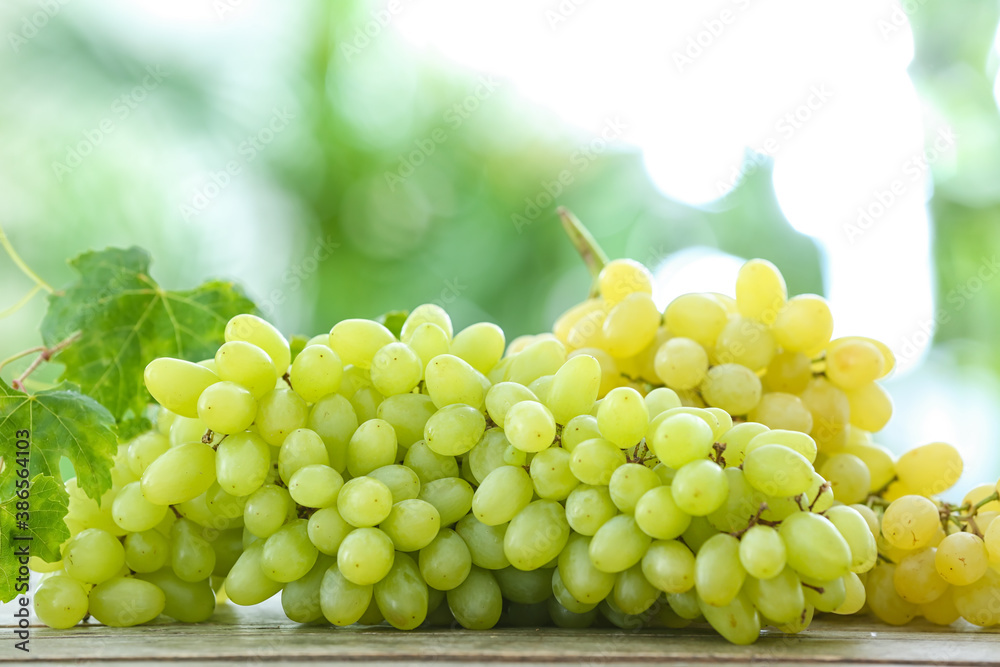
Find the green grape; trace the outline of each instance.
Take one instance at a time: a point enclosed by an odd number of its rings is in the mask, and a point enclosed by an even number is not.
[[[374,584],[384,578],[391,568],[395,553],[391,539],[382,531],[376,528],[365,527],[356,529],[347,535],[341,543],[337,556],[337,565],[344,576],[353,583],[361,586]]]
[[[516,448],[512,445],[508,445],[504,451],[502,461],[503,465],[522,467],[530,465],[529,453]],[[530,455],[533,459],[533,454]]]
[[[680,542],[671,540],[658,540],[651,543],[647,551],[642,558],[641,565],[644,576],[656,588],[668,594],[680,594],[691,590],[695,584],[695,569],[696,561],[695,557],[685,545]]]
[[[783,520],[778,532],[785,544],[788,564],[800,575],[812,580],[829,581],[842,577],[848,573],[852,560],[850,548],[833,523],[821,516],[807,512],[798,512]]]
[[[527,386],[540,377],[555,374],[561,366],[565,364],[567,357],[566,348],[558,339],[542,337],[536,339],[521,350],[515,354],[509,350],[508,354],[513,356],[504,374],[503,380],[514,382]],[[512,342],[511,349],[515,348]]]
[[[257,412],[257,403],[252,394],[245,388],[233,382],[221,381],[213,384],[204,390],[198,400],[198,417],[213,431],[226,434],[241,433],[254,422]]]
[[[744,456],[756,449],[765,445],[781,445],[799,453],[811,463],[816,460],[818,450],[815,440],[809,435],[805,433],[791,430],[774,429],[762,432],[748,442],[744,449]]]
[[[395,431],[389,423],[381,419],[376,418],[363,422],[351,437],[347,450],[347,469],[351,475],[356,477],[365,475],[378,468],[391,465],[396,461],[397,445]]]
[[[866,595],[864,585],[856,573],[851,572],[843,578],[845,589],[845,595],[844,600],[841,605],[834,609],[833,613],[840,615],[850,615],[858,613],[864,607]]]
[[[619,448],[625,448],[633,446],[643,438],[648,426],[648,411],[642,397],[636,390],[629,387],[619,387],[610,391],[601,403],[597,413],[597,421],[604,439]]]
[[[698,604],[707,622],[720,634],[731,643],[741,645],[747,645],[755,642],[759,635],[761,627],[759,614],[746,595],[741,593],[725,606],[713,606],[699,599]]]
[[[119,527],[128,532],[140,532],[151,529],[160,523],[167,513],[167,507],[150,503],[143,495],[140,482],[131,482],[122,488],[115,497],[112,507],[112,515],[115,522]]]
[[[61,559],[51,563],[46,561],[40,557],[36,556],[29,556],[28,562],[28,566],[31,572],[46,574],[56,572],[63,570],[63,564]]]
[[[164,605],[161,613],[183,623],[199,623],[209,620],[214,613],[216,606],[216,595],[207,579],[197,582],[187,582],[176,576],[169,567],[157,571],[138,575],[137,579],[150,583],[162,591],[164,596]]]
[[[535,570],[525,571],[512,567],[493,571],[493,572],[505,600],[518,604],[527,605],[534,605],[547,601],[552,595],[552,576],[549,569],[542,568]]]
[[[377,417],[384,420],[393,426],[400,447],[408,448],[418,441],[422,439],[425,425],[428,419],[437,411],[430,397],[422,394],[402,394],[388,397],[377,407]]]
[[[480,373],[487,374],[499,362],[503,354],[505,346],[505,338],[503,330],[495,324],[484,322],[480,322],[471,325],[455,335],[451,343],[450,352],[468,363]]]
[[[938,530],[940,518],[937,507],[931,500],[917,495],[905,495],[891,502],[884,512],[881,523],[881,533],[890,545],[907,550],[919,549],[928,546]]]
[[[246,529],[257,538],[265,539],[278,530],[285,522],[289,514],[293,511],[294,507],[291,497],[287,490],[272,484],[266,484],[249,496],[245,506],[243,518]]]
[[[372,359],[370,373],[373,386],[376,390],[385,396],[391,396],[410,392],[420,381],[423,375],[424,365],[419,355],[405,343],[396,342],[386,345],[377,351]]]
[[[567,451],[572,452],[577,445],[587,440],[601,437],[596,417],[589,414],[576,416],[566,424],[562,432],[562,438],[561,445]]]
[[[824,347],[830,340],[833,330],[833,320],[827,301],[818,295],[803,294],[792,298],[779,310],[771,327],[776,342],[786,351],[811,353]]]
[[[478,520],[491,526],[507,523],[531,502],[533,491],[531,476],[523,468],[513,466],[501,466],[492,471],[483,481],[473,495],[472,510]]]
[[[751,487],[746,480],[742,469],[730,467],[724,470],[727,479],[729,491],[725,501],[718,509],[706,516],[709,522],[719,532],[737,532],[746,529],[750,524],[751,518],[755,516],[760,509],[762,500],[761,494]]]
[[[579,485],[579,481],[573,474],[570,467],[572,457],[570,453],[561,447],[551,447],[536,454],[532,459],[530,465],[530,475],[535,493],[541,498],[552,500],[565,500],[575,488]]]
[[[320,552],[335,557],[343,539],[354,529],[340,515],[335,507],[327,507],[318,510],[309,517],[307,525],[307,533],[310,541]]]
[[[767,580],[778,575],[786,567],[786,547],[778,531],[771,527],[763,525],[754,525],[743,534],[739,543],[739,559],[742,566],[751,577],[761,580]],[[765,614],[768,618],[782,622],[787,622],[780,619],[775,619],[769,615]]]
[[[850,413],[850,424],[867,431],[874,432],[881,430],[888,422],[892,414],[893,407],[891,399],[887,391],[874,381],[862,387],[846,392]]]
[[[76,478],[66,480],[65,487],[70,500],[67,514],[64,520],[73,535],[89,528],[99,528],[117,536],[126,534],[113,520],[111,509],[116,492],[114,488],[109,490],[100,497],[100,504],[89,496],[77,486]]]
[[[183,360],[166,357],[162,357],[153,360],[144,369],[144,383],[155,401],[173,413],[184,417],[193,418],[198,417],[198,398],[206,388],[220,381],[218,375],[205,367]]]
[[[440,515],[441,526],[448,526],[453,524],[470,513],[474,496],[474,492],[470,484],[461,478],[453,477],[446,477],[422,484],[418,495],[419,499],[427,501],[437,509]]]
[[[574,476],[584,484],[606,486],[609,482],[614,471],[620,466],[626,463],[626,458],[623,451],[610,442],[602,438],[595,438],[578,444],[571,453],[572,457],[570,464],[570,468]]]
[[[300,428],[307,426],[307,421],[310,417],[309,409],[305,401],[296,393],[290,389],[284,388],[276,388],[260,399],[254,423],[259,434],[267,443],[273,446],[280,446],[288,434]],[[311,418],[308,426],[323,436],[319,428],[313,425]]]
[[[850,406],[846,394],[823,377],[815,377],[799,395],[801,399],[813,415],[813,429],[811,433],[821,449],[832,451],[839,449],[846,443],[848,422],[850,417]]]
[[[396,341],[392,333],[384,326],[371,320],[359,319],[347,319],[338,323],[331,329],[329,346],[339,357],[345,366],[350,364],[366,370],[371,367],[373,359],[378,350]]]
[[[359,477],[347,481],[339,491],[337,495],[336,502],[339,513],[350,524],[360,528],[375,526],[385,519],[391,510],[393,502],[391,491],[385,484],[373,478],[367,477]]]
[[[140,476],[149,464],[170,448],[170,441],[163,433],[149,431],[134,438],[128,445],[128,466],[133,475]]]
[[[651,422],[659,415],[668,410],[681,407],[680,399],[675,391],[665,387],[658,387],[647,394],[644,398]]]
[[[578,613],[570,611],[560,603],[558,599],[554,597],[550,597],[546,603],[550,618],[553,624],[557,627],[565,629],[585,629],[591,627],[596,619],[599,612],[595,606],[588,611]]]
[[[479,442],[485,431],[486,425],[485,418],[479,410],[469,405],[453,403],[442,408],[427,420],[424,429],[424,438],[427,447],[437,454],[443,456],[455,456],[467,453]]]
[[[487,412],[492,420],[502,429],[505,425],[505,416],[514,405],[524,401],[539,401],[533,392],[525,386],[512,382],[501,382],[492,386],[486,394],[485,403]]]
[[[123,567],[125,555],[122,543],[112,534],[97,528],[90,528],[79,533],[70,539],[63,550],[63,561],[67,574],[79,581],[92,584],[97,584],[113,578]]]
[[[205,424],[199,418],[191,419],[184,417],[177,417],[171,427],[169,437],[171,447],[194,442],[204,443],[214,446],[221,440],[222,436],[210,432]],[[205,440],[210,438],[209,442],[205,443]]]
[[[693,461],[707,458],[711,452],[714,439],[712,428],[702,419],[692,414],[676,413],[662,419],[651,434],[651,438],[647,441],[657,458],[666,465],[676,470]]]
[[[341,475],[334,469],[326,465],[315,464],[304,466],[296,471],[291,477],[288,483],[288,491],[291,497],[297,504],[310,508],[320,508],[329,507],[339,502],[340,493],[345,484]]]
[[[637,615],[642,614],[651,608],[658,599],[660,591],[644,577],[640,563],[620,573],[616,577],[611,599],[619,609],[628,615]]]
[[[560,602],[572,611],[574,602],[578,613],[587,610],[580,605],[595,606],[612,592],[616,578],[614,573],[605,572],[595,567],[590,556],[592,539],[581,535],[573,534],[568,540],[565,549],[559,554],[556,572],[553,575],[553,590],[559,598],[557,582],[568,592],[572,599],[567,600],[565,596],[560,597]]]
[[[773,429],[783,429],[805,433],[811,432],[813,428],[813,417],[810,411],[799,397],[793,394],[778,392],[768,392],[763,394],[757,406],[748,413],[748,419],[752,422],[757,422],[765,425]]]
[[[773,357],[762,379],[764,389],[770,392],[778,392],[794,394],[798,394],[804,391],[812,378],[811,358],[802,353],[782,350]]]
[[[385,399],[377,390],[372,387],[361,387],[348,399],[361,423],[376,418],[379,404]]]
[[[156,585],[138,579],[117,577],[98,584],[89,593],[89,614],[104,625],[112,627],[130,627],[146,623],[156,618],[165,607],[165,595]]]
[[[485,393],[483,381],[485,377],[466,362],[458,357],[448,354],[442,354],[435,357],[428,363],[425,373],[425,381],[428,394],[439,409],[449,405],[460,404],[470,406],[476,410],[480,410],[484,407]],[[486,379],[486,387],[490,383]]]
[[[870,480],[869,492],[875,492],[887,486],[896,476],[894,458],[890,451],[883,446],[872,443],[858,442],[859,443],[850,442],[842,449],[844,453],[853,454],[862,460],[869,472]],[[858,429],[851,428],[850,433],[862,432]]]
[[[584,613],[592,610],[596,610],[598,603],[585,603],[576,599],[566,586],[562,579],[559,569],[557,568],[551,574],[551,589],[553,597],[562,606],[573,613]],[[611,577],[610,590],[613,586],[614,577]],[[550,570],[541,570],[541,572],[548,573]]]
[[[851,552],[851,571],[855,573],[865,573],[875,566],[878,554],[875,537],[871,531],[864,517],[853,507],[838,505],[825,511],[826,518],[830,520],[847,543]]]
[[[472,559],[473,564],[478,567],[492,570],[505,568],[512,565],[505,554],[505,535],[509,525],[488,526],[477,519],[471,514],[467,514],[457,522],[455,529],[468,546]]]
[[[198,442],[194,442],[173,447],[150,464],[143,473],[141,480],[142,493],[146,500],[156,505],[176,505],[195,498],[205,492],[215,480],[216,454],[212,447]]]
[[[847,339],[838,339],[831,342],[826,351],[826,360],[825,375],[837,386],[846,390],[858,389],[882,377],[885,363],[882,351],[871,342],[857,337]]]
[[[598,277],[598,288],[602,298],[608,305],[615,305],[630,295],[635,293],[652,294],[652,276],[647,268],[638,262],[625,258],[608,261],[601,270]]]
[[[518,512],[511,520],[504,535],[504,554],[513,566],[522,570],[531,570],[540,568],[557,557],[565,545],[571,532],[563,508],[559,503],[549,500],[538,500],[529,504]],[[530,490],[530,480],[528,484]]]
[[[661,314],[651,295],[643,292],[637,292],[628,295],[619,302],[612,306],[602,324],[602,331],[606,350],[614,356],[620,358],[631,357],[638,354],[654,340],[662,319]]]
[[[280,479],[287,485],[296,471],[306,466],[313,465],[329,465],[330,461],[326,446],[321,437],[314,431],[305,428],[301,428],[290,432],[279,448],[278,459],[278,471]],[[222,446],[220,446],[220,455],[221,457]],[[260,442],[266,445],[262,440],[258,438]]]
[[[502,613],[502,598],[499,586],[491,572],[478,567],[473,567],[469,574],[461,584],[447,592],[447,603],[455,619],[462,627],[472,630],[485,630],[494,627],[499,620]]]
[[[938,574],[948,583],[955,586],[968,586],[975,583],[984,576],[989,568],[989,555],[983,539],[979,536],[971,533],[960,532],[948,535],[939,543],[935,557],[935,563]]]
[[[481,440],[468,454],[467,460],[473,475],[479,484],[491,472],[498,467],[504,465],[504,453],[510,444],[501,428],[491,428],[486,430]]]
[[[77,625],[86,616],[88,609],[88,593],[80,582],[70,576],[56,575],[45,579],[34,592],[34,611],[39,620],[47,626],[58,629],[64,629]]]
[[[709,294],[685,294],[674,299],[667,307],[664,313],[664,320],[667,327],[674,335],[692,339],[707,349],[713,348],[719,335],[727,323],[727,314],[725,308]]]
[[[757,407],[762,395],[762,388],[760,380],[750,368],[736,363],[723,363],[710,368],[700,388],[702,397],[708,405],[720,408],[733,415],[745,415]]]
[[[602,525],[616,515],[618,511],[611,497],[608,486],[582,484],[574,489],[567,498],[565,504],[565,511],[567,520],[571,528],[577,533],[587,536],[593,536]]]
[[[728,605],[741,590],[747,574],[740,562],[740,543],[738,539],[725,533],[719,533],[706,541],[698,552],[695,561],[695,585],[699,596],[705,603],[718,607]]]
[[[409,630],[417,627],[424,622],[428,612],[429,595],[427,585],[421,577],[418,567],[411,557],[403,553],[398,553],[387,576],[374,585],[374,595],[379,611],[392,626],[398,629]]]
[[[439,326],[430,322],[424,322],[415,328],[409,338],[403,341],[419,356],[423,370],[425,370],[429,362],[434,358],[442,354],[450,353],[450,336]]]
[[[279,376],[284,374],[291,361],[291,355],[288,343],[278,330],[272,325],[261,318],[250,314],[241,314],[230,319],[225,328],[225,342],[243,341],[253,344],[262,349],[269,355]]]
[[[232,496],[246,496],[257,490],[264,483],[271,468],[271,452],[266,442],[255,433],[245,432],[230,435],[218,446],[215,459],[216,479],[221,488]]]
[[[735,289],[737,306],[741,315],[768,324],[773,322],[777,314],[787,301],[787,289],[780,271],[771,263],[763,259],[751,259],[741,267],[737,276]]]
[[[172,569],[176,576],[185,582],[196,582],[205,580],[212,574],[216,563],[216,554],[210,543],[202,537],[196,524],[186,519],[178,519],[171,528],[170,541],[170,561]]]
[[[722,365],[736,364],[754,372],[765,369],[771,361],[775,353],[777,345],[770,329],[766,324],[741,316],[731,316],[717,338],[714,350],[714,357]]]
[[[815,608],[807,602],[803,613],[792,623],[781,624],[774,626],[781,632],[787,634],[796,634],[801,632],[808,628],[812,622],[815,612]]]
[[[556,434],[556,423],[552,414],[547,407],[541,403],[533,401],[523,401],[512,406],[505,416],[505,434],[509,442],[518,449],[525,452],[538,452],[544,450],[552,444]]]
[[[914,493],[926,496],[938,495],[952,487],[959,479],[963,470],[963,463],[960,453],[951,445],[941,442],[936,442],[914,448],[902,455],[896,463],[896,473],[900,481]]]
[[[275,388],[278,376],[275,366],[269,355],[262,349],[254,344],[243,341],[231,341],[222,345],[216,353],[215,358],[216,372],[221,380],[231,382],[241,386],[248,390],[257,400]]]
[[[970,585],[954,588],[953,596],[955,608],[965,620],[977,626],[988,627],[1000,624],[1000,613],[996,602],[1000,593],[1000,574],[993,570],[988,570],[983,577]]]
[[[410,312],[402,326],[400,337],[404,342],[408,342],[417,328],[422,324],[431,323],[441,328],[446,334],[448,341],[453,339],[453,327],[450,317],[443,308],[435,304],[427,303],[418,306]]]
[[[149,573],[160,569],[166,564],[170,553],[170,545],[165,537],[155,529],[141,532],[132,533],[127,536],[124,543],[124,553],[125,565],[131,570],[138,573]]]
[[[803,592],[807,603],[813,606],[816,611],[829,613],[840,607],[846,601],[846,589],[845,578],[841,577],[830,581],[813,581],[803,578]]]
[[[984,544],[987,550],[991,564],[995,566],[1000,564],[1000,523],[994,519],[984,531]]]
[[[949,589],[949,583],[938,574],[935,563],[936,549],[928,548],[912,552],[900,560],[895,570],[893,581],[897,592],[901,598],[911,603],[920,605],[930,603],[941,597]]]
[[[307,427],[318,434],[324,442],[327,450],[329,465],[339,472],[344,472],[346,468],[347,447],[350,439],[356,430],[359,424],[357,416],[353,407],[347,399],[339,394],[329,394],[316,403],[310,411],[307,422]]]
[[[334,558],[327,556],[320,556],[310,570],[304,577],[286,584],[281,593],[282,610],[289,619],[298,623],[311,623],[323,617],[321,602],[322,583],[328,570],[335,562]]]
[[[359,621],[365,613],[373,599],[373,584],[360,585],[348,580],[337,566],[333,564],[324,574],[320,588],[320,603],[323,616],[331,623],[336,626],[344,626],[351,625]]]
[[[874,538],[878,539],[881,535],[880,528],[880,519],[873,509],[865,505],[857,504],[849,506],[859,513],[864,520]]]
[[[418,556],[419,571],[427,584],[435,589],[443,591],[451,590],[462,583],[471,571],[472,557],[470,550],[460,535],[453,530],[445,528],[440,531],[431,542],[421,549]]]
[[[783,445],[770,444],[758,447],[747,454],[743,466],[745,478],[754,488],[770,496],[795,496],[808,490],[812,483],[813,469],[811,463],[798,452]]]
[[[718,425],[713,428],[713,434],[716,440],[733,428],[733,419],[730,414],[721,408],[711,407],[706,407],[703,411],[714,416],[718,420]]]
[[[287,583],[304,577],[312,568],[318,558],[318,550],[309,539],[307,519],[298,519],[285,525],[265,540],[261,557],[261,567],[266,576],[276,581]]]
[[[680,618],[689,621],[698,620],[703,618],[699,604],[699,599],[696,592],[693,587],[693,560],[692,563],[692,587],[688,590],[682,593],[669,593],[665,595],[666,600],[670,609]]]
[[[394,503],[418,497],[421,485],[417,474],[403,465],[394,464],[383,466],[371,471],[367,475],[384,483],[390,489]]]
[[[728,479],[723,469],[714,462],[707,460],[697,460],[685,465],[678,470],[671,485],[672,495],[677,506],[684,512],[693,516],[706,516],[723,506],[727,499],[729,491]]]
[[[597,359],[589,355],[581,354],[568,359],[555,373],[547,397],[547,403],[557,423],[566,425],[575,417],[588,414],[593,404],[597,400],[602,378],[601,367]],[[488,397],[487,406],[490,402]]]
[[[680,536],[687,529],[691,522],[691,516],[679,508],[674,500],[670,486],[657,486],[645,492],[634,507],[634,516],[637,524],[642,531],[654,539],[665,540],[673,539]]]
[[[641,560],[651,542],[651,538],[642,531],[631,515],[619,514],[603,524],[594,535],[590,542],[589,551],[591,560],[596,568],[604,572],[617,573],[629,568]]]
[[[386,519],[381,522],[380,527],[391,539],[397,551],[406,552],[418,551],[426,546],[435,538],[439,531],[441,523],[440,514],[434,506],[426,501],[418,499],[410,499],[395,503]]]
[[[290,382],[296,393],[308,403],[315,403],[324,397],[337,391],[340,387],[343,375],[343,365],[339,356],[325,344],[307,346],[297,355],[292,363],[289,378]]]
[[[658,349],[655,358],[655,369],[657,377],[669,388],[677,390],[685,390],[692,389],[700,385],[705,377],[709,366],[708,356],[704,348],[697,342],[689,338],[677,337],[666,340]]]
[[[231,517],[235,512],[238,517],[227,518],[215,513],[208,505],[207,492],[191,500],[174,506],[178,514],[190,520],[199,526],[213,530],[224,530],[239,526],[241,522],[234,508],[227,506],[223,512]],[[163,522],[169,521],[169,525],[159,524],[157,528],[163,527],[169,529],[173,522],[169,518],[173,515],[169,512]],[[245,512],[245,504],[243,499],[238,500],[234,499],[236,505],[242,504]]]
[[[724,446],[723,455],[727,467],[737,467],[742,465],[744,460],[747,446],[755,437],[769,430],[767,426],[753,422],[744,422],[734,426],[718,438],[719,445]]]
[[[423,441],[417,441],[406,452],[403,463],[407,467],[416,473],[422,486],[432,481],[448,477],[458,477],[460,473],[458,463],[453,456],[436,453]]]
[[[916,617],[918,610],[917,606],[902,599],[897,592],[894,583],[896,565],[884,562],[867,574],[865,584],[867,605],[870,611],[880,620],[891,625],[904,625]]]
[[[794,623],[801,618],[806,609],[806,601],[800,579],[790,567],[785,567],[774,576],[764,579],[748,577],[743,590],[749,600],[770,622],[779,624]]]
[[[216,577],[224,578],[231,569],[243,551],[243,537],[244,531],[241,527],[220,531],[203,531],[203,535],[207,538],[215,537],[209,541],[216,555],[216,563],[212,574]]]

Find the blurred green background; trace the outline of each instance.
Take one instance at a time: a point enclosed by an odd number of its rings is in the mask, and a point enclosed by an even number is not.
[[[353,54],[357,33],[384,3],[300,1],[289,7],[228,0],[177,3],[4,0],[0,8],[0,222],[25,261],[54,286],[72,280],[65,260],[88,248],[138,244],[152,251],[154,276],[168,287],[190,287],[211,276],[239,280],[285,333],[317,334],[342,317],[367,317],[433,300],[447,307],[459,327],[481,319],[498,322],[512,337],[548,329],[556,316],[587,293],[587,274],[559,228],[554,206],[567,205],[589,226],[611,256],[631,256],[654,268],[675,251],[693,247],[713,248],[738,257],[766,257],[782,268],[792,293],[827,291],[823,246],[789,225],[776,198],[769,163],[749,175],[726,198],[699,207],[666,197],[649,177],[639,149],[625,142],[597,146],[590,135],[520,95],[516,86],[414,47],[387,25]],[[932,275],[939,306],[956,290],[968,289],[986,257],[1000,247],[1000,124],[995,96],[997,3],[975,0],[928,0],[910,15],[915,52],[909,71],[918,96],[962,138],[953,159],[931,165]],[[986,280],[937,328],[933,351],[923,364],[892,383],[898,414],[885,439],[897,450],[933,438],[951,438],[996,475],[1000,442],[989,421],[996,406],[1000,368],[1000,282]],[[35,344],[45,299],[39,297],[0,322],[0,358]],[[17,301],[32,285],[5,257],[0,257],[1,309]],[[7,381],[24,367],[16,363],[3,372]],[[572,183],[555,186],[559,173],[569,172]],[[36,376],[40,383],[53,378],[51,369]],[[928,410],[945,420],[926,422]]]

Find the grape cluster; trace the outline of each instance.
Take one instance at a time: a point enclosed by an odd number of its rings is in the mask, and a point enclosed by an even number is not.
[[[891,414],[891,402],[876,382],[893,368],[892,354],[877,341],[858,337],[831,340],[832,317],[822,297],[807,295],[788,299],[783,278],[772,264],[754,259],[739,271],[735,299],[717,294],[684,294],[661,312],[653,303],[651,274],[638,263],[616,259],[600,272],[597,295],[566,312],[549,333],[507,341],[499,326],[478,322],[456,333],[444,309],[424,304],[408,315],[398,336],[379,322],[350,318],[293,350],[276,328],[251,314],[231,319],[215,358],[197,363],[161,357],[145,368],[145,385],[159,405],[154,428],[118,448],[111,490],[94,502],[69,481],[71,538],[63,547],[61,563],[31,563],[47,574],[35,597],[35,612],[48,626],[69,628],[89,615],[108,625],[136,625],[162,614],[187,623],[207,620],[220,599],[251,606],[278,594],[290,620],[338,625],[387,623],[399,629],[452,622],[473,630],[507,625],[681,627],[702,618],[732,643],[752,643],[764,625],[798,633],[818,611],[852,615],[866,607],[888,622],[905,622],[919,613],[937,622],[1000,623],[992,602],[1000,593],[1000,526],[995,488],[978,488],[955,508],[931,499],[957,481],[962,462],[953,448],[935,442],[897,460],[871,440]]]

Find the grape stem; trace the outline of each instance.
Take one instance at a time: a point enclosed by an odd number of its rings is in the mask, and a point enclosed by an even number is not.
[[[825,592],[825,588],[802,582],[801,583],[802,586],[809,588],[815,591],[821,595]]]
[[[566,207],[560,206],[557,211],[564,230],[594,279],[590,292],[590,298],[596,297],[598,293],[597,286],[597,278],[601,271],[608,262],[608,257],[592,235],[573,213],[569,211]]]
[[[12,388],[19,391],[25,392],[24,382],[42,363],[51,360],[51,358],[75,342],[82,336],[81,332],[77,332],[51,347],[39,346],[16,354],[0,362],[0,369],[11,362],[34,353],[39,353],[38,355],[21,375],[12,381]]]
[[[809,507],[809,511],[812,511],[819,499],[826,490],[830,488],[831,484],[827,481],[824,481],[819,488],[816,496],[810,504]]]
[[[754,516],[751,517],[746,527],[738,531],[729,534],[738,539],[739,539],[751,528],[758,524],[773,527],[781,524],[779,521],[770,521],[762,519],[763,512],[767,510],[768,506],[766,502],[762,502]]]
[[[43,289],[40,285],[36,284],[19,300],[15,304],[0,312],[0,319],[3,319],[17,312],[31,300],[37,293]]]
[[[710,454],[711,461],[712,460],[718,465],[725,467],[726,463],[725,459],[723,454],[726,448],[726,444],[715,442],[712,447],[715,454],[713,458]]]
[[[0,224],[0,245],[6,252],[16,266],[30,279],[34,282],[36,286],[50,293],[56,291],[49,284],[40,277],[26,264],[13,247],[6,233]]]

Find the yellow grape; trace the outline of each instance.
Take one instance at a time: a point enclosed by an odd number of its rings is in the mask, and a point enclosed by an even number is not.
[[[884,359],[882,353],[873,343],[858,339],[838,339],[831,342],[826,351],[826,376],[836,385],[846,390],[858,389],[883,376]]]
[[[890,563],[880,565],[868,574],[865,584],[868,605],[873,614],[884,622],[893,625],[904,625],[916,617],[918,610],[917,606],[903,599],[896,590],[894,581],[896,566]]]
[[[754,372],[766,368],[773,358],[776,350],[776,343],[771,331],[765,324],[748,318],[738,316],[730,318],[719,334],[713,352],[716,359],[722,364],[733,363],[745,366]]]
[[[918,549],[929,546],[939,526],[939,515],[937,507],[933,502],[920,495],[907,495],[893,501],[886,509],[882,519],[881,528],[882,534],[888,543],[898,548],[908,550]]]
[[[804,391],[813,377],[810,358],[803,353],[782,350],[776,354],[768,365],[762,380],[763,385],[768,391],[798,394]]]
[[[850,413],[850,424],[870,432],[876,432],[882,429],[888,422],[892,414],[893,406],[889,394],[878,383],[872,382],[857,389],[846,392]]]
[[[661,315],[651,296],[645,293],[637,292],[626,296],[610,310],[602,325],[605,349],[615,357],[626,358],[638,354],[654,339],[661,322]]]
[[[708,370],[709,364],[708,356],[703,347],[692,339],[681,337],[675,337],[664,342],[656,352],[654,364],[657,377],[668,387],[680,390],[696,388],[702,382]]]
[[[602,269],[598,277],[598,288],[601,296],[608,305],[613,306],[635,293],[652,295],[652,276],[647,268],[641,264],[631,259],[616,259],[607,263]]]
[[[752,259],[744,264],[738,272],[735,289],[737,306],[741,315],[769,324],[773,322],[777,314],[787,301],[787,290],[784,279],[779,270],[772,263],[762,259]]]
[[[813,415],[799,397],[789,393],[777,392],[764,393],[756,407],[748,413],[749,421],[760,423],[775,429],[782,429],[807,433],[811,432],[813,425]]]
[[[821,349],[830,341],[833,329],[833,319],[827,302],[821,296],[806,294],[791,298],[778,313],[772,326],[772,331],[778,344],[787,351],[811,353]]]
[[[864,461],[852,454],[846,453],[836,453],[829,457],[819,470],[820,474],[830,482],[835,499],[839,502],[846,504],[860,503],[867,498],[871,485],[871,475]]]
[[[883,446],[872,443],[853,443],[849,441],[842,452],[854,455],[863,461],[869,470],[870,478],[870,493],[880,490],[892,481],[896,475],[894,458],[889,450]],[[857,430],[852,428],[851,432],[853,433]]]
[[[674,299],[667,307],[664,314],[665,322],[669,330],[675,335],[693,339],[707,349],[714,348],[717,339],[728,320],[727,312],[718,300],[707,294],[685,294]]]
[[[960,453],[951,444],[936,442],[917,447],[900,456],[896,463],[896,473],[900,482],[914,493],[927,496],[940,494],[953,486],[961,476],[963,469],[963,463]]]
[[[701,387],[702,396],[708,405],[720,408],[733,415],[745,415],[755,408],[761,399],[762,389],[760,379],[747,367],[733,363],[726,363],[713,367],[709,370]]]
[[[976,582],[985,575],[989,567],[989,555],[983,539],[976,534],[960,532],[951,534],[944,538],[938,546],[935,558],[937,570],[942,579],[955,586],[967,586]]]

